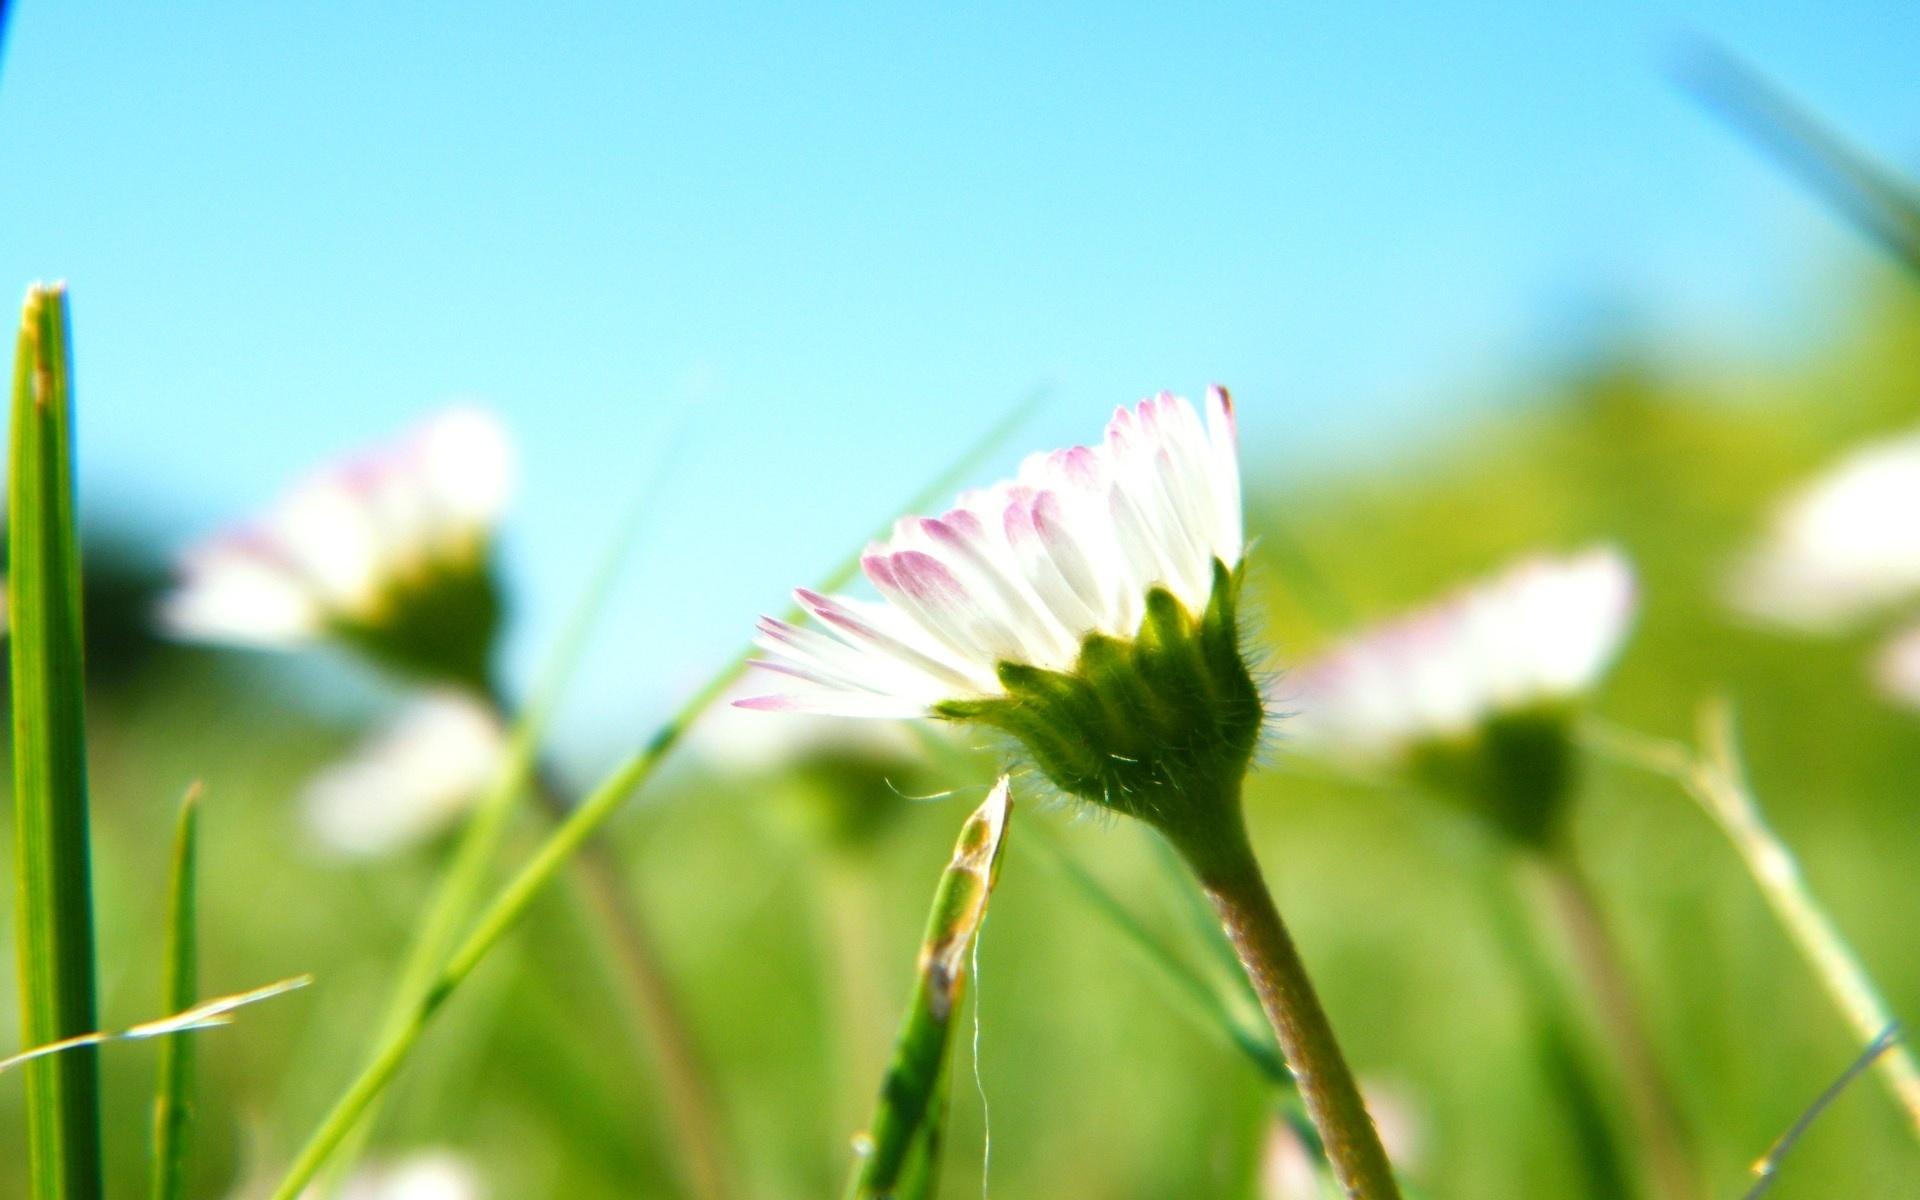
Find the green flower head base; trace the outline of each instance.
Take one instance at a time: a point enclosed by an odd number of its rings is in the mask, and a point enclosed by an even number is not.
[[[1014,736],[1053,785],[1068,794],[1175,832],[1204,825],[1220,811],[1222,797],[1236,796],[1259,738],[1264,716],[1262,698],[1238,645],[1236,603],[1243,573],[1216,561],[1212,594],[1198,618],[1164,587],[1148,592],[1147,613],[1134,639],[1089,634],[1072,670],[1060,671],[1007,661],[999,665],[1003,696],[945,702],[935,709],[941,717],[981,722]]]
[[[967,495],[940,518],[905,518],[862,558],[866,574],[883,598],[877,603],[800,591],[797,596],[818,627],[762,620],[758,667],[779,679],[779,691],[738,701],[743,707],[867,717],[926,717],[983,723],[1012,735],[1061,791],[1168,828],[1202,809],[1237,803],[1239,784],[1259,736],[1264,709],[1239,645],[1236,617],[1243,543],[1234,415],[1228,393],[1215,387],[1201,409],[1165,393],[1116,412],[1100,445],[1031,456],[1015,478]]]
[[[1287,744],[1337,758],[1389,764],[1456,800],[1520,843],[1539,846],[1558,836],[1578,766],[1571,732],[1579,703],[1618,653],[1634,614],[1635,588],[1631,567],[1617,551],[1603,547],[1569,558],[1535,558],[1427,608],[1350,639],[1295,673],[1283,688],[1279,704],[1290,713]]]
[[[511,489],[512,447],[494,417],[475,409],[456,409],[439,414],[399,440],[318,472],[290,491],[262,520],[211,537],[182,556],[177,586],[162,603],[161,624],[176,637],[210,642],[283,648],[331,638],[349,644],[381,664],[411,676],[483,690],[503,608],[492,555],[493,530]]]

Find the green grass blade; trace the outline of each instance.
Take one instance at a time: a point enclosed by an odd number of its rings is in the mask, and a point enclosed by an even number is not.
[[[895,1196],[909,1167],[916,1167],[922,1194],[931,1195],[931,1175],[939,1160],[939,1119],[947,1110],[942,1100],[948,1069],[952,1022],[964,989],[968,952],[983,922],[996,877],[1011,806],[1009,780],[1003,776],[983,805],[963,825],[952,859],[937,884],[918,961],[915,985],[867,1133],[859,1139],[860,1151],[847,1194],[850,1200],[878,1200]]]
[[[390,1030],[360,1074],[336,1102],[290,1167],[271,1200],[296,1200],[400,1070],[439,1008],[513,927],[570,858],[627,799],[650,779],[695,719],[722,696],[745,669],[752,654],[751,645],[694,692],[643,747],[614,769],[551,834],[484,912],[405,1017]],[[1045,397],[1044,389],[1025,398],[908,504],[912,509],[938,500],[991,454]],[[818,591],[833,591],[845,585],[860,569],[857,551],[815,585]]]
[[[1911,183],[1858,149],[1755,71],[1725,51],[1707,43],[1695,49],[1684,71],[1685,82],[1717,113],[1798,174],[1910,269],[1920,270],[1920,194]]]
[[[398,1035],[425,997],[456,943],[462,926],[477,907],[516,806],[532,787],[548,726],[583,655],[591,631],[636,540],[656,489],[653,481],[629,509],[576,604],[543,671],[533,699],[514,720],[500,772],[467,819],[402,962],[379,1030],[382,1040]],[[367,1111],[339,1148],[328,1181],[339,1185],[361,1154],[373,1128],[378,1111]]]
[[[197,998],[197,911],[196,896],[199,784],[191,785],[181,803],[174,840],[169,892],[165,971],[161,1011],[178,1012],[192,1008]],[[154,1115],[151,1194],[154,1200],[185,1200],[188,1156],[194,1088],[194,1042],[188,1038],[167,1038],[161,1045]]]
[[[36,285],[28,291],[15,366],[10,463],[10,610],[16,840],[16,922],[24,1045],[52,1042],[95,1029],[96,1021],[84,715],[79,558],[72,483],[71,398],[67,311],[64,287]],[[35,1200],[97,1200],[102,1194],[97,1052],[85,1048],[29,1065],[27,1082],[30,1191]]]
[[[1226,1044],[1239,1052],[1262,1077],[1291,1095],[1294,1090],[1293,1079],[1264,1020],[1257,1024],[1236,1014],[1238,984],[1231,993],[1211,982],[1147,927],[1146,923],[1052,838],[1038,830],[1021,843],[1027,852],[1041,859],[1079,892],[1095,913],[1105,919],[1151,971],[1150,977],[1165,986],[1169,998],[1202,1029],[1219,1035]]]

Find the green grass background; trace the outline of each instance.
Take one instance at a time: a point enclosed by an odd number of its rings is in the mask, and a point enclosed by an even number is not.
[[[1776,496],[1858,439],[1911,426],[1920,412],[1920,304],[1905,278],[1860,280],[1853,318],[1807,357],[1749,361],[1631,342],[1461,398],[1459,420],[1311,473],[1247,466],[1258,626],[1280,669],[1353,623],[1387,615],[1526,552],[1614,540],[1639,566],[1645,600],[1636,633],[1594,707],[1612,722],[1687,737],[1700,701],[1722,691],[1737,703],[1751,775],[1764,806],[1900,1014],[1920,1020],[1920,718],[1891,708],[1867,684],[1872,635],[1813,641],[1739,626],[1716,599],[1726,566]],[[202,1037],[202,1100],[193,1194],[218,1198],[283,1164],[363,1058],[389,979],[444,845],[357,867],[324,859],[306,845],[291,802],[304,778],[353,740],[303,701],[303,676],[286,665],[142,644],[121,629],[141,593],[100,577],[94,593],[93,769],[103,1014],[121,1024],[157,1013],[168,840],[181,787],[202,777],[201,981],[211,995],[310,970],[319,982]],[[712,1062],[746,1195],[774,1198],[836,1195],[909,979],[929,889],[997,763],[984,745],[964,763],[836,764],[793,774],[721,778],[688,760],[623,813],[612,828]],[[1469,821],[1419,793],[1342,779],[1287,755],[1283,720],[1247,799],[1262,859],[1357,1069],[1410,1101],[1425,1132],[1414,1176],[1433,1198],[1580,1196],[1568,1129],[1534,1060],[1514,979],[1484,918],[1474,874],[1490,849]],[[1022,1198],[1248,1196],[1270,1106],[1253,1070],[1185,1017],[1082,897],[1017,843],[1042,823],[1198,960],[1178,905],[1139,829],[1040,803],[1020,810],[980,955],[981,1074],[991,1105],[993,1195]],[[1852,1056],[1857,1047],[1714,828],[1670,783],[1602,762],[1585,771],[1576,839],[1618,933],[1716,1197],[1740,1195],[1747,1166]],[[656,1089],[577,905],[564,889],[549,898],[446,1010],[387,1105],[376,1152],[449,1144],[478,1159],[497,1198],[680,1195]],[[1874,1078],[1844,1096],[1797,1149],[1775,1197],[1920,1197],[1920,1146]],[[155,1056],[149,1045],[103,1051],[111,1171],[126,1195],[141,1181]],[[946,1194],[975,1195],[983,1158],[983,1112],[962,1057]],[[0,1196],[24,1193],[22,1088],[0,1077]],[[0,1028],[16,1029],[12,978],[0,985]]]

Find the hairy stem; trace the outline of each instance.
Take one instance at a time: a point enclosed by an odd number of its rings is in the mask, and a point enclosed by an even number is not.
[[[1196,874],[1248,976],[1291,1068],[1335,1175],[1349,1200],[1399,1200],[1399,1191],[1380,1139],[1301,959],[1266,886],[1247,835],[1236,795],[1225,808],[1224,818],[1209,835],[1175,834],[1170,838]]]

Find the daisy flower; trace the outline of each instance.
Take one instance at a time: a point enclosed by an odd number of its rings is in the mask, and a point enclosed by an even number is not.
[[[215,535],[190,548],[179,560],[177,585],[161,602],[160,624],[179,639],[245,646],[284,648],[336,637],[407,673],[483,687],[501,606],[491,558],[494,530],[511,490],[514,455],[498,420],[480,409],[460,408],[439,413],[395,442],[318,471],[290,491],[259,520]]]
[[[737,702],[749,708],[858,717],[931,717],[982,722],[1018,737],[1062,790],[1127,812],[1166,803],[1199,771],[1237,778],[1244,773],[1264,712],[1240,651],[1235,612],[1244,544],[1233,407],[1226,391],[1211,389],[1201,412],[1182,398],[1164,393],[1115,412],[1101,443],[1031,456],[1013,479],[967,494],[940,517],[905,517],[861,559],[879,602],[797,591],[811,627],[766,617],[760,624],[761,672],[775,690]]]
[[[1240,643],[1237,614],[1245,550],[1233,407],[1225,390],[1215,388],[1200,409],[1166,392],[1114,413],[1101,443],[1031,457],[1014,478],[966,495],[941,517],[906,517],[861,560],[878,602],[797,592],[809,627],[767,618],[760,625],[760,668],[773,690],[738,702],[752,708],[854,717],[925,717],[982,724],[1012,736],[1047,780],[1064,793],[1145,821],[1167,838],[1208,894],[1284,1049],[1344,1191],[1355,1200],[1397,1200],[1392,1171],[1323,1012],[1260,875],[1241,814],[1241,788],[1266,714]]]
[[[463,691],[449,689],[430,693],[411,702],[391,725],[368,738],[346,760],[323,771],[307,785],[301,802],[306,824],[320,842],[338,852],[356,857],[382,854],[418,842],[447,828],[495,781],[506,751],[506,734],[495,711]]]
[[[1920,594],[1920,430],[1863,446],[1788,498],[1776,509],[1767,534],[1735,570],[1729,591],[1733,605],[1748,616],[1812,632],[1833,632],[1860,618]]]
[[[1565,714],[1600,678],[1619,652],[1635,611],[1635,583],[1628,561],[1613,548],[1598,548],[1568,558],[1533,557],[1424,609],[1352,637],[1292,674],[1285,689],[1287,743],[1302,750],[1349,761],[1410,767],[1490,804],[1505,827],[1532,838],[1542,835],[1556,806],[1547,799],[1566,788],[1569,762]]]

